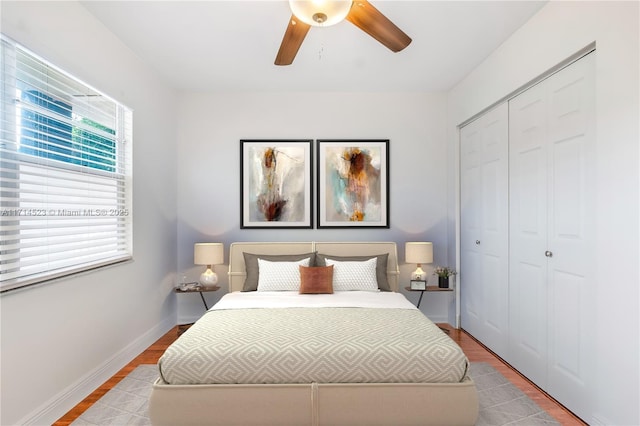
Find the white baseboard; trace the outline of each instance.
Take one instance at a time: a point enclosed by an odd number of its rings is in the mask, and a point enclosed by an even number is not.
[[[445,316],[430,316],[428,317],[432,322],[437,323],[449,323],[448,318]]]
[[[188,315],[178,316],[177,320],[177,324],[192,324],[194,323],[201,318],[203,314],[199,314],[201,315]]]
[[[132,360],[175,326],[175,316],[167,318],[132,342],[101,365],[70,386],[65,389],[18,422],[22,425],[35,425],[52,424],[104,383]]]
[[[593,414],[592,419],[589,423],[593,426],[600,426],[613,425],[614,423],[610,421],[605,419],[605,418],[598,414]]]

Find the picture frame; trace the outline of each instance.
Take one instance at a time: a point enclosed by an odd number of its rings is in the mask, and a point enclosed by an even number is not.
[[[317,143],[317,228],[390,228],[389,189],[389,139],[356,140],[352,139],[336,140],[319,139]]]
[[[312,228],[313,196],[313,152],[311,139],[292,140],[288,139],[276,140],[263,139],[265,140],[243,139],[240,143],[240,214],[240,229],[303,228]]]
[[[426,290],[427,284],[426,280],[411,280],[410,283],[410,290],[415,291],[415,290],[424,291]]]

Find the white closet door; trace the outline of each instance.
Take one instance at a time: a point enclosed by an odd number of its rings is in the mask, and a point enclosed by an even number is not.
[[[593,338],[595,307],[594,298],[595,290],[594,223],[595,199],[594,194],[595,118],[595,54],[591,54],[563,70],[548,81],[547,88],[549,102],[548,119],[548,160],[550,176],[548,189],[549,201],[548,232],[548,248],[551,252],[548,271],[548,388],[550,393],[579,415],[593,412],[586,387],[591,385],[591,375],[593,371]]]
[[[544,81],[509,101],[509,152],[510,162],[509,175],[510,232],[509,306],[510,311],[509,344],[509,361],[518,370],[541,387],[546,386],[547,338],[547,259],[544,254],[547,249],[547,128],[546,121],[547,103]]]
[[[504,356],[507,350],[508,300],[508,107],[505,103],[488,112],[473,122],[461,129],[461,269],[460,273],[461,315],[462,327],[499,355]]]
[[[525,375],[577,414],[586,418],[591,413],[588,394],[593,368],[593,329],[595,284],[593,270],[595,262],[593,255],[594,209],[593,180],[594,160],[594,53],[557,73],[510,101],[510,345],[510,362]]]
[[[482,124],[477,119],[460,130],[460,185],[461,245],[460,262],[461,268],[458,280],[460,287],[460,301],[461,327],[481,341],[483,298],[481,258],[481,252],[479,244],[474,243],[481,238],[482,204],[481,194]]]

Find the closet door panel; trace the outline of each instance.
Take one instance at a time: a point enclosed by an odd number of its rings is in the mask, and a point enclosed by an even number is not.
[[[507,348],[508,303],[508,108],[504,103],[461,129],[461,269],[460,273],[461,299],[461,326],[498,354],[504,356]]]
[[[589,74],[593,54],[554,75],[548,82],[549,104],[548,124],[549,152],[549,161],[552,177],[549,182],[549,197],[551,201],[549,221],[549,247],[562,247],[564,254],[561,261],[571,261],[571,270],[584,270],[584,256],[590,253],[590,239],[589,233],[592,228],[592,211],[594,206],[592,200],[593,181],[592,174],[594,169],[593,154],[593,134],[592,123],[594,101],[592,93],[592,78]]]
[[[554,287],[549,291],[553,302],[552,307],[552,316],[556,324],[562,324],[558,327],[550,327],[550,331],[552,343],[551,347],[555,356],[549,356],[553,363],[554,374],[562,373],[569,376],[574,380],[578,380],[582,374],[581,351],[581,330],[582,316],[580,310],[581,301],[571,302],[578,295],[579,300],[582,296],[582,289],[586,283],[584,277],[556,270],[552,271]]]
[[[483,294],[484,290],[482,284],[483,280],[482,271],[482,258],[481,254],[470,249],[465,255],[465,266],[461,268],[461,275],[467,275],[467,280],[463,288],[465,295],[461,297],[462,306],[461,317],[462,327],[471,334],[476,337],[482,334],[482,321],[484,305],[483,300]]]
[[[481,323],[483,300],[481,257],[482,257],[480,245],[475,242],[481,238],[482,204],[480,185],[481,179],[482,127],[475,122],[461,130],[461,254],[461,268],[459,279],[461,290],[460,294],[461,302],[461,326],[475,337],[481,332]]]
[[[595,198],[593,194],[594,183],[594,141],[595,135],[593,122],[595,104],[594,87],[594,53],[553,75],[548,81],[549,111],[548,119],[549,161],[551,169],[549,187],[550,208],[548,237],[549,249],[553,254],[549,261],[549,303],[552,314],[549,318],[549,392],[578,414],[591,412],[588,387],[592,381],[590,375],[593,370],[592,351],[594,306],[592,302],[595,290],[594,271],[595,259],[593,255]]]
[[[547,159],[546,94],[543,85],[539,84],[509,101],[509,186],[510,218],[509,239],[510,243],[509,298],[510,319],[509,336],[509,360],[519,371],[542,387],[546,385],[547,321],[547,260],[545,256],[547,235]]]
[[[483,280],[483,294],[482,341],[497,354],[504,357],[508,348],[508,187],[508,105],[504,103],[487,113],[484,118],[482,161],[482,229],[481,240]]]
[[[490,159],[483,165],[482,172],[482,209],[483,213],[482,230],[484,239],[483,252],[497,255],[503,251],[502,237],[507,232],[506,223],[508,223],[508,217],[504,212],[507,208],[504,201],[507,197],[502,193],[507,186],[502,171],[502,165],[499,159]]]
[[[508,241],[506,237],[508,230],[508,204],[507,200],[508,174],[504,168],[508,157],[507,145],[505,141],[507,130],[501,121],[495,120],[486,128],[482,185],[482,209],[483,213],[482,230],[482,267],[485,311],[484,322],[486,345],[501,356],[505,356],[508,330],[508,274],[506,268],[508,264],[507,247]]]
[[[501,335],[505,325],[505,321],[509,318],[505,318],[505,296],[503,283],[504,277],[502,277],[502,260],[499,256],[495,256],[491,254],[485,254],[483,257],[483,282],[486,283],[485,292],[486,299],[485,304],[486,315],[485,320],[485,325],[490,329],[490,333]]]
[[[509,356],[507,360],[524,375],[541,387],[546,386],[547,340],[547,333],[546,320],[547,314],[546,269],[544,265],[537,265],[521,261],[511,267],[512,276],[519,277],[510,283]]]

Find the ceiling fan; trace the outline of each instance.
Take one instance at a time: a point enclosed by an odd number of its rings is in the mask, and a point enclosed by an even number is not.
[[[311,26],[328,26],[336,24],[345,19],[352,23],[394,52],[399,52],[409,45],[412,40],[398,27],[366,0],[289,0],[292,14],[275,60],[275,65],[291,65],[303,41]]]

